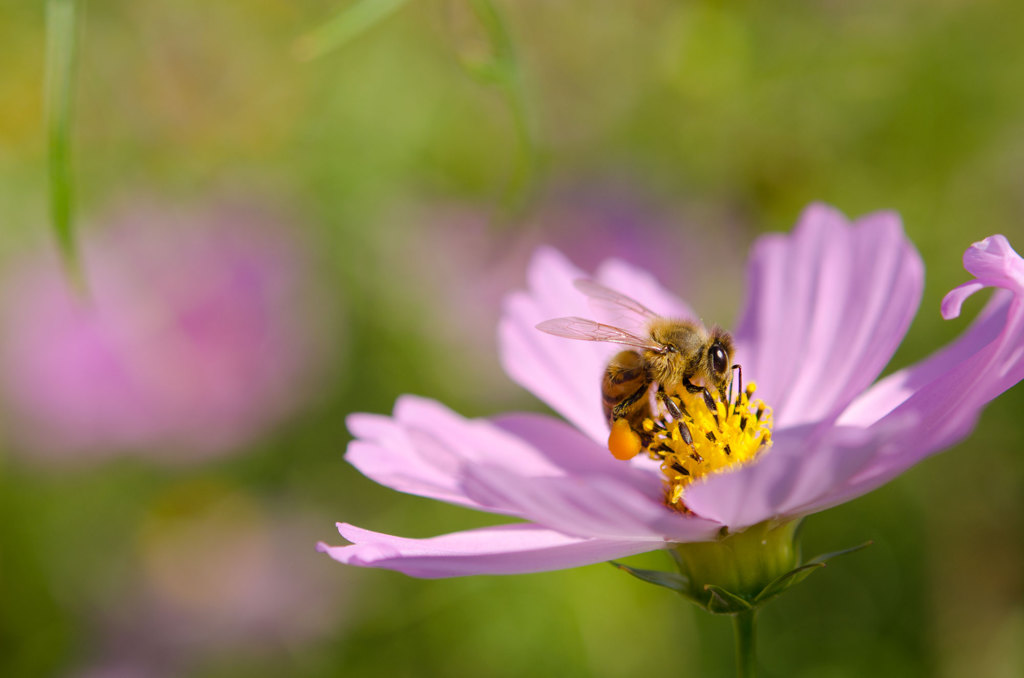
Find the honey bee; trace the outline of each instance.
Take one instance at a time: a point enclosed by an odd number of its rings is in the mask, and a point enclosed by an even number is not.
[[[550,334],[573,339],[616,343],[631,347],[616,354],[606,366],[601,386],[604,412],[612,431],[608,446],[616,457],[630,458],[649,442],[649,435],[643,431],[642,421],[659,413],[651,411],[657,400],[673,418],[679,419],[682,413],[677,399],[668,397],[683,389],[690,393],[703,393],[706,405],[714,411],[716,406],[708,389],[715,389],[722,401],[726,401],[726,389],[730,386],[732,371],[740,366],[731,364],[734,348],[731,336],[717,326],[708,331],[698,322],[662,317],[631,298],[587,279],[580,279],[573,282],[577,289],[601,305],[629,316],[640,323],[640,329],[633,331],[579,317],[556,318],[539,323],[536,328]]]

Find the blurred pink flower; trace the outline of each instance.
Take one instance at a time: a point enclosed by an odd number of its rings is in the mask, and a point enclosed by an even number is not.
[[[411,296],[417,309],[430,305],[431,332],[444,338],[447,344],[458,348],[458,364],[471,364],[481,391],[472,396],[488,402],[507,402],[514,386],[505,378],[493,349],[494,329],[500,318],[501,300],[508,290],[523,285],[523,273],[534,251],[544,243],[559,249],[571,248],[577,264],[588,270],[611,256],[648,270],[673,289],[699,290],[701,300],[713,305],[727,300],[737,291],[740,268],[733,262],[728,234],[706,232],[694,227],[695,219],[634,188],[629,181],[604,179],[592,182],[585,187],[569,186],[552,189],[523,220],[504,227],[485,211],[461,204],[434,206],[427,211],[400,211],[393,221],[395,230],[406,224],[429,224],[427,228],[411,228],[399,238],[389,238],[383,252],[389,272],[399,280],[405,303]],[[457,266],[437,266],[436,258],[423,256],[423,252],[443,252],[446,260],[459,262]],[[714,266],[716,285],[697,287]]]
[[[165,639],[170,636],[185,644],[219,648],[240,647],[256,648],[266,643],[300,643],[323,635],[339,621],[343,610],[341,582],[316,561],[303,556],[302,543],[314,532],[310,519],[294,515],[273,517],[243,495],[226,495],[183,518],[179,515],[155,516],[141,536],[141,555],[144,578],[145,616],[149,616]]]
[[[394,246],[408,248],[402,258],[415,268],[415,278],[433,281],[449,301],[454,296],[458,303],[445,303],[447,309],[473,308],[477,313],[450,313],[452,323],[479,323],[481,314],[488,325],[483,331],[489,338],[498,319],[501,299],[510,287],[522,284],[523,271],[533,252],[542,245],[572,250],[575,263],[589,270],[611,256],[649,271],[672,288],[695,287],[708,272],[710,259],[717,273],[722,266],[731,267],[729,238],[693,227],[693,216],[678,213],[623,181],[604,180],[581,187],[554,188],[522,222],[507,230],[495,225],[485,212],[468,209],[463,205],[434,209],[431,215],[416,218],[416,224],[426,219],[431,227],[422,231],[429,240],[427,244],[414,238]],[[451,258],[461,262],[459,267],[436,267],[422,257],[423,247],[440,245]],[[719,283],[731,288],[731,278],[725,275]],[[473,276],[474,285],[466,285],[467,273]]]
[[[966,437],[986,403],[1024,378],[1024,262],[1003,236],[993,236],[968,248],[963,264],[976,278],[949,293],[941,306],[945,318],[957,317],[963,299],[984,287],[1000,287],[964,336],[928,359],[873,383],[898,347],[920,302],[924,267],[894,213],[875,213],[850,224],[836,210],[816,204],[806,211],[792,235],[766,235],[756,243],[750,260],[747,301],[735,330],[736,360],[759,386],[757,395],[774,408],[773,447],[745,466],[715,474],[686,488],[687,515],[666,508],[658,464],[641,456],[628,463],[613,459],[604,445],[609,431],[601,409],[600,378],[615,345],[566,341],[537,331],[535,324],[553,317],[591,314],[573,281],[584,274],[553,250],[539,250],[529,268],[529,291],[509,297],[501,325],[501,353],[507,373],[573,424],[540,414],[512,414],[484,420],[466,420],[435,402],[411,396],[400,397],[392,417],[356,413],[347,420],[355,438],[346,458],[369,478],[397,490],[516,518],[521,522],[422,539],[405,539],[339,523],[340,533],[352,546],[318,546],[341,563],[397,570],[418,577],[522,573],[585,565],[682,543],[715,539],[724,528],[733,533],[767,520],[796,518],[842,503],[879,487],[922,459]],[[670,317],[696,317],[683,302],[661,288],[647,272],[611,260],[598,269],[595,279]]]
[[[232,208],[184,215],[149,209],[134,209],[108,230],[86,240],[83,256],[89,292],[77,297],[53,260],[39,260],[23,266],[7,278],[0,363],[5,398],[16,445],[42,457],[82,458],[122,451],[143,451],[179,460],[221,453],[248,441],[295,406],[302,375],[309,365],[312,345],[303,264],[296,244],[257,213]]]
[[[138,541],[138,572],[122,586],[123,599],[103,610],[99,633],[91,652],[95,667],[85,675],[123,675],[147,675],[160,676],[183,675],[208,661],[231,656],[262,657],[285,656],[332,634],[345,622],[346,583],[325,562],[305,556],[314,526],[309,517],[290,511],[269,512],[247,496],[218,487],[198,484],[179,486],[156,505],[143,524]]]

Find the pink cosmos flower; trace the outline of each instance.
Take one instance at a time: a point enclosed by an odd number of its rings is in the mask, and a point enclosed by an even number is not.
[[[399,398],[392,417],[356,413],[347,420],[354,439],[346,458],[369,478],[397,490],[516,518],[518,522],[423,539],[407,539],[339,523],[348,546],[318,546],[336,560],[349,564],[392,569],[423,578],[544,571],[589,564],[689,542],[707,541],[771,520],[786,521],[819,511],[872,491],[919,461],[966,437],[986,403],[1024,378],[1024,261],[999,234],[969,247],[963,265],[975,278],[950,292],[941,304],[944,318],[958,317],[963,300],[985,287],[999,288],[971,326],[958,340],[921,362],[874,383],[902,339],[919,304],[923,283],[923,266],[894,212],[873,213],[851,224],[835,209],[815,204],[806,210],[792,235],[772,234],[757,240],[750,259],[747,299],[733,334],[745,379],[758,382],[758,396],[774,410],[773,445],[746,464],[712,474],[685,489],[686,514],[667,508],[659,465],[642,456],[625,463],[609,455],[599,384],[609,357],[622,347],[601,343],[574,342],[535,330],[538,322],[561,316],[595,317],[573,282],[584,275],[555,250],[539,250],[529,267],[529,290],[508,297],[500,327],[501,353],[507,373],[569,421],[538,414],[514,414],[468,421],[438,403],[413,396]],[[601,265],[593,278],[666,316],[692,319],[698,316],[644,272],[615,260]]]
[[[236,449],[296,407],[300,389],[315,354],[307,306],[312,288],[297,241],[264,215],[251,209],[226,208],[180,213],[164,208],[134,207],[115,220],[111,228],[88,237],[82,248],[89,295],[76,295],[54,259],[27,261],[6,276],[0,318],[0,371],[9,431],[20,449],[35,457],[66,461],[93,459],[124,451],[138,451],[172,460],[196,460]]]

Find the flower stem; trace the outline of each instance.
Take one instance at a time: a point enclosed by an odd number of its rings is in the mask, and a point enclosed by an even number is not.
[[[755,620],[756,610],[752,609],[745,612],[734,614],[733,619],[736,636],[737,668],[737,678],[753,678],[756,674],[755,631]]]
[[[493,84],[497,86],[504,96],[510,110],[519,149],[519,157],[506,187],[504,201],[507,210],[514,212],[522,207],[532,188],[538,163],[539,151],[523,69],[507,21],[493,0],[470,0],[470,5],[487,34],[493,53],[492,61],[488,65],[488,73]]]

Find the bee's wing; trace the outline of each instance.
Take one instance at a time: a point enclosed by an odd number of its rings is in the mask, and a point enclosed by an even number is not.
[[[666,349],[663,345],[650,339],[632,333],[620,328],[577,317],[563,317],[544,321],[536,325],[537,329],[553,335],[579,340],[609,342],[622,344],[634,347],[662,352]]]
[[[637,323],[639,325],[645,325],[650,321],[661,316],[639,302],[626,295],[604,286],[589,279],[582,278],[574,280],[574,287],[588,297],[600,307],[620,317],[623,311],[628,312],[624,320]]]

